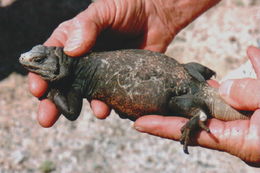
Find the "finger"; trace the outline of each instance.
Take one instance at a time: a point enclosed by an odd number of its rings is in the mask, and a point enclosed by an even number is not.
[[[67,39],[68,34],[70,26],[71,26],[72,20],[67,20],[69,21],[66,21],[62,23],[54,30],[52,34],[44,44],[46,46],[56,46],[63,47]]]
[[[165,41],[165,43],[162,38],[158,38],[160,37],[160,33],[153,33],[153,31],[149,31],[149,32],[145,37],[143,42],[140,47],[140,49],[144,49],[156,52],[165,52],[167,47],[169,43]],[[160,42],[157,41],[160,40]]]
[[[259,166],[260,160],[260,149],[259,145],[260,137],[260,130],[259,126],[260,122],[260,110],[256,110],[252,116],[250,120],[241,120],[224,122],[214,119],[209,121],[208,125],[211,131],[210,135],[204,131],[201,132],[196,141],[198,145],[209,148],[218,150],[225,151],[240,158],[249,164],[255,166]]]
[[[65,53],[71,56],[79,56],[85,53],[91,49],[95,43],[98,33],[97,29],[98,29],[94,22],[88,21],[84,21],[78,18],[75,18],[72,23],[72,25],[70,29],[70,33],[68,35],[68,39],[65,43],[65,45],[64,49]]]
[[[247,51],[247,53],[254,69],[258,78],[260,78],[260,49],[252,46],[250,46]]]
[[[54,124],[58,119],[60,114],[54,103],[47,99],[45,99],[40,102],[40,103],[38,111],[38,117],[37,117],[39,124],[43,127],[50,127],[54,125]]]
[[[95,116],[100,119],[104,119],[109,116],[109,115],[111,111],[111,110],[105,103],[98,100],[92,100],[91,103],[91,107]]]
[[[157,136],[174,140],[179,140],[181,136],[181,129],[187,122],[189,120],[181,117],[166,117],[155,115],[150,115],[148,116],[144,116],[136,120],[134,124],[134,128],[141,132],[143,132],[151,134]],[[217,148],[216,143],[220,141],[215,139],[217,138],[216,137],[212,138],[206,131],[201,131],[199,135],[195,137],[197,138],[197,144],[202,145],[209,148]],[[220,135],[223,131],[224,126],[222,121],[216,120],[218,119],[212,119],[214,120],[209,120],[209,122],[207,125],[212,133],[215,135],[217,134]]]
[[[112,22],[109,17],[111,17],[108,15],[112,10],[108,8],[102,2],[98,1],[93,3],[86,9],[86,10],[82,12],[73,19],[70,28],[68,35],[68,39],[65,44],[64,50],[68,55],[73,56],[79,56],[85,53],[91,49],[94,45],[96,41],[98,35],[103,29],[108,27],[111,23]]]
[[[41,97],[46,91],[48,87],[48,83],[42,79],[39,75],[30,72],[28,75],[29,83],[29,89],[32,94],[36,97]]]
[[[219,88],[220,84],[219,85],[218,81],[210,79],[211,80],[207,80],[207,83],[214,88]]]
[[[146,35],[144,35],[143,43],[141,44],[140,48],[143,49],[149,50],[157,52],[165,52],[167,47],[171,41],[173,37],[170,36],[166,33],[164,33],[162,32],[166,30],[164,28],[160,29],[152,27],[151,27]]]
[[[135,129],[141,132],[143,132],[158,136],[175,140],[179,140],[181,136],[181,128],[188,120],[184,118],[176,117],[166,117],[154,115],[148,115],[150,116],[145,116],[141,117],[135,121],[134,126]]]
[[[193,145],[197,145],[208,148],[218,150],[225,151],[236,156],[249,163],[259,162],[260,160],[259,135],[260,111],[256,111],[251,120],[240,120],[224,122],[216,119],[210,119],[207,125],[210,129],[210,133],[203,130],[196,135],[193,139]],[[175,140],[179,140],[181,136],[181,128],[187,121],[186,119],[177,117],[165,117],[153,115],[149,115],[140,118],[136,120],[134,126],[138,131],[166,138]]]
[[[219,91],[222,98],[228,103],[232,106],[238,109],[243,110],[255,110],[259,108],[260,106],[260,90],[259,92],[260,84],[260,80],[245,78],[247,79],[240,79],[228,80],[224,82],[220,85]]]

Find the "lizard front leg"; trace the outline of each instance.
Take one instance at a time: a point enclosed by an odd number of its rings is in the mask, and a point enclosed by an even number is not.
[[[51,99],[53,101],[61,113],[69,120],[73,121],[77,119],[81,111],[82,105],[82,101],[83,99],[80,92],[74,89],[71,89],[67,92],[62,92],[58,89],[52,89],[49,91],[48,98]]]

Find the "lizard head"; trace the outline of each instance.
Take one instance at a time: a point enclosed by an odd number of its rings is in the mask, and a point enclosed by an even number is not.
[[[39,75],[44,79],[48,81],[55,81],[60,79],[64,77],[68,74],[68,70],[69,60],[65,60],[71,58],[67,58],[65,54],[63,53],[63,49],[60,47],[48,47],[41,45],[37,45],[27,52],[22,54],[21,55],[19,59],[20,63],[29,71],[35,73]]]

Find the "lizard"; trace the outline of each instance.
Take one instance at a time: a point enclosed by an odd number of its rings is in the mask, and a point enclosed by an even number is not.
[[[207,82],[216,73],[207,67],[195,62],[183,64],[173,58],[161,53],[138,49],[129,49],[98,52],[90,52],[78,58],[72,58],[65,54],[62,47],[48,47],[41,45],[37,45],[27,52],[22,54],[19,59],[20,63],[29,71],[38,74],[45,80],[49,82],[49,88],[42,98],[47,98],[53,101],[61,113],[68,119],[72,121],[77,119],[81,112],[83,97],[88,100],[97,99],[102,101],[115,110],[120,117],[129,119],[134,121],[141,116],[152,114],[168,116],[182,116],[190,119],[181,129],[181,136],[180,141],[183,146],[184,152],[188,154],[188,147],[195,130],[202,129],[210,133],[210,129],[205,125],[207,119],[213,117],[224,121],[228,121],[240,119],[249,119],[250,117],[247,113],[236,110],[224,102],[218,93],[217,89],[210,86]]]

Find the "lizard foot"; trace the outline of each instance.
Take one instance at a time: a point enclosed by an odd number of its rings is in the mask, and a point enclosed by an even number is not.
[[[207,116],[204,112],[200,111],[199,114],[191,118],[181,129],[182,137],[181,135],[180,141],[183,146],[183,149],[184,153],[189,154],[188,149],[188,144],[190,143],[192,134],[196,131],[196,129],[200,128],[207,131],[209,133],[210,133],[210,129],[203,123],[207,120]]]

